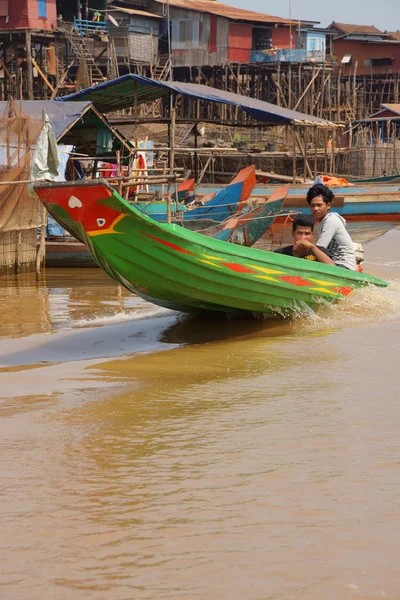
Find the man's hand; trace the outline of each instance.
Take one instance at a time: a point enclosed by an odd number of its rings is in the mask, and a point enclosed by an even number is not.
[[[301,239],[303,240],[299,240],[294,244],[293,249],[293,256],[301,258],[310,250],[314,251],[315,249],[315,245],[310,241],[306,239]]]

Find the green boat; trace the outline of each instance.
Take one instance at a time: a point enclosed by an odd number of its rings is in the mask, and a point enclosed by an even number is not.
[[[317,309],[320,305],[337,301],[347,295],[354,289],[369,285],[386,286],[387,282],[364,274],[333,266],[256,249],[239,246],[205,236],[173,224],[158,223],[129,204],[102,179],[88,182],[46,183],[35,184],[35,188],[41,200],[55,219],[81,241],[85,242],[94,259],[107,274],[132,292],[157,305],[188,313],[211,312],[235,313],[241,312],[279,314],[285,317]]]

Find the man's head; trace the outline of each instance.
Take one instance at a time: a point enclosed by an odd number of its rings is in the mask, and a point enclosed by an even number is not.
[[[292,225],[292,234],[294,242],[295,243],[300,240],[307,239],[311,241],[312,240],[314,225],[314,218],[310,215],[297,215],[294,219]]]
[[[331,189],[326,186],[322,184],[317,184],[309,189],[307,195],[307,201],[310,206],[311,213],[317,222],[321,221],[325,217],[329,210],[334,199],[334,195]]]

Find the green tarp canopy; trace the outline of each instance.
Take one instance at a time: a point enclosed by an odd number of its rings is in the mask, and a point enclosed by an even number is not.
[[[104,113],[112,112],[134,106],[136,104],[148,103],[160,98],[169,96],[171,93],[202,100],[235,106],[243,110],[258,122],[271,125],[288,125],[295,124],[325,127],[337,127],[334,123],[256,99],[199,84],[154,80],[139,75],[129,74],[57,99],[59,101],[80,101],[91,100],[98,110]]]

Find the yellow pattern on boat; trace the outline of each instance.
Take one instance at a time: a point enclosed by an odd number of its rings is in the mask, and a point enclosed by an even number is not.
[[[262,272],[271,275],[271,274],[280,275],[284,275],[287,273],[285,272],[263,267],[257,266],[250,264],[246,264],[245,266]]]
[[[283,283],[281,281],[275,278],[269,276],[263,275],[258,275],[254,277],[258,279],[262,279],[271,281],[279,283]]]
[[[318,279],[308,278],[308,280],[314,283],[316,283],[323,286],[337,285],[337,283],[332,282]]]
[[[337,295],[337,292],[335,292],[331,290],[326,289],[322,287],[311,287],[306,289],[310,290],[324,293],[325,293],[333,295]]]
[[[223,269],[221,268],[224,268],[220,265],[214,263],[208,260],[204,260],[204,259],[197,258],[196,260],[203,263],[208,264],[217,268]]]
[[[114,228],[120,220],[121,221],[124,217],[128,216],[124,214],[120,214],[113,222],[109,228],[102,230],[98,230],[87,232],[87,235],[91,237],[107,234],[123,234],[123,232],[119,232],[114,230]]]
[[[203,254],[201,255],[208,259],[213,260],[221,261],[224,260],[223,258],[212,256],[205,254]]]

